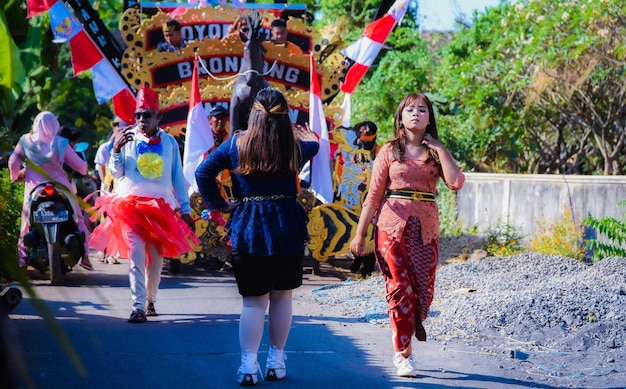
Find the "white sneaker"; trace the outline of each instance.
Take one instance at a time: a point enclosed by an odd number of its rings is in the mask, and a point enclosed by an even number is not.
[[[285,364],[286,356],[284,350],[277,349],[276,346],[272,346],[269,351],[267,360],[266,365],[266,372],[265,379],[268,381],[278,381],[286,377],[286,368]]]
[[[397,375],[401,377],[416,377],[416,368],[414,360],[412,354],[407,358],[403,357],[400,352],[396,352],[393,358],[393,362],[397,370]]]
[[[241,386],[254,386],[258,383],[258,378],[257,373],[260,369],[259,365],[257,361],[257,354],[246,351],[247,352],[242,353],[241,360],[241,365],[237,372],[237,383]]]

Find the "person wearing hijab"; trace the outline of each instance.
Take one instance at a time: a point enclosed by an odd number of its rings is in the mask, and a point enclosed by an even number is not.
[[[29,213],[29,199],[31,191],[40,183],[53,181],[65,187],[77,217],[79,230],[85,234],[85,239],[89,234],[82,212],[78,203],[74,187],[71,183],[67,173],[63,167],[64,163],[71,168],[81,174],[87,174],[88,168],[87,162],[80,157],[69,144],[69,140],[58,135],[60,127],[57,117],[51,112],[43,111],[35,117],[31,131],[21,137],[9,159],[10,177],[12,181],[25,181],[25,186],[21,222],[20,234],[18,242],[19,262],[21,268],[25,269],[27,265],[27,250],[24,244],[23,238],[30,228],[28,217]],[[86,238],[85,241],[85,254],[78,265],[88,270],[94,270],[88,256],[89,251]],[[45,172],[45,176],[31,168],[27,164],[23,167],[25,161],[29,161]]]
[[[133,308],[128,323],[146,323],[146,316],[157,316],[155,306],[164,257],[175,258],[194,249],[191,244],[200,245],[200,240],[192,230],[193,223],[186,181],[183,175],[182,165],[178,144],[175,138],[158,127],[161,114],[159,107],[159,95],[145,84],[136,95],[135,125],[124,128],[115,137],[108,164],[109,171],[118,181],[114,194],[105,192],[96,199],[96,213],[92,218],[97,219],[101,214],[106,214],[104,221],[95,229],[90,237],[90,245],[99,251],[118,252],[120,257],[129,259],[129,277]]]

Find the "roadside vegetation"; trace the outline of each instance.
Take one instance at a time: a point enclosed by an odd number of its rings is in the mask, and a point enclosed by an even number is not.
[[[606,216],[599,219],[591,217],[587,217],[583,220],[583,224],[593,228],[606,237],[609,242],[604,242],[596,238],[590,239],[585,242],[587,247],[593,254],[592,259],[595,261],[611,256],[626,257],[626,249],[623,247],[626,242],[626,212],[623,212],[621,220]],[[622,207],[626,206],[626,201],[620,201],[617,205]]]

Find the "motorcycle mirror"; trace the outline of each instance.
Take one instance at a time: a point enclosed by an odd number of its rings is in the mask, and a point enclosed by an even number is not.
[[[86,142],[78,142],[74,147],[76,152],[78,153],[82,153],[86,151],[89,147],[89,144]]]

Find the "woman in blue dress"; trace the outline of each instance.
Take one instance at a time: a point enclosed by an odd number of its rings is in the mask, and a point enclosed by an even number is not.
[[[302,267],[305,242],[308,238],[306,213],[296,200],[297,190],[297,174],[304,164],[318,152],[319,145],[314,134],[307,131],[295,129],[290,120],[287,100],[278,89],[265,88],[258,93],[250,113],[247,131],[236,133],[217,148],[202,162],[196,171],[196,178],[201,196],[209,211],[232,212],[229,223],[233,270],[243,302],[239,331],[239,336],[242,358],[236,381],[242,386],[254,386],[257,382],[258,361],[257,356],[264,330],[265,312],[269,305],[268,321],[270,344],[265,374],[265,380],[280,380],[286,376],[284,351],[292,321],[292,290],[302,285]],[[237,201],[229,204],[221,197],[215,178],[224,168],[231,171],[233,191]]]

